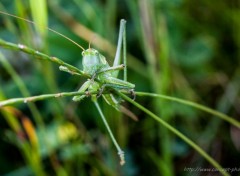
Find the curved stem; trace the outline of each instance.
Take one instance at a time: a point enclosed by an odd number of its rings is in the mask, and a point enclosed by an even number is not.
[[[164,95],[151,93],[141,92],[135,92],[136,95],[141,96],[147,96],[159,98],[176,102],[190,106],[194,107],[201,110],[216,116],[222,119],[239,128],[240,128],[240,122],[236,120],[231,117],[224,114],[218,111],[212,109],[200,104],[186,100],[185,100],[178,98],[173,97]]]
[[[220,173],[225,176],[230,176],[221,166],[218,162],[217,162],[202,149],[195,143],[194,142],[179,131],[169,124],[153,113],[141,105],[131,99],[125,95],[120,92],[115,91],[117,92],[116,93],[122,97],[124,99],[129,102],[143,111],[151,117],[160,123],[165,127],[171,131],[172,132],[179,137],[193,148],[202,156],[210,163],[216,168],[217,168]]]

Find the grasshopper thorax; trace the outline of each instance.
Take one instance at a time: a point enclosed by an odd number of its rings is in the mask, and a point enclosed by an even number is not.
[[[83,59],[82,58],[83,71],[91,75],[92,75],[103,68],[103,67],[107,65],[105,57],[100,54],[96,49],[90,48],[88,49],[83,51],[82,53]]]

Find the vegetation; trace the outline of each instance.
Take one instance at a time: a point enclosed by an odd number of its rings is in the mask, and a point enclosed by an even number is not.
[[[32,19],[37,25],[1,14],[0,43],[0,144],[0,175],[114,175],[161,175],[165,176],[180,175],[212,175],[216,174],[229,175],[240,175],[240,150],[240,113],[239,109],[240,101],[239,95],[240,81],[240,48],[239,3],[233,0],[220,2],[180,0],[134,0],[128,1],[106,0],[92,0],[88,1],[78,0],[67,1],[21,0],[11,2],[4,0],[0,2],[0,11],[16,15],[25,19]],[[126,19],[128,81],[136,85],[136,99],[132,100],[126,91],[113,92],[124,98],[123,106],[132,111],[138,118],[137,122],[112,108],[100,97],[98,101],[117,141],[125,153],[126,164],[121,167],[117,153],[98,112],[89,97],[78,103],[72,101],[72,97],[83,93],[76,92],[89,76],[78,77],[82,68],[82,49],[51,31],[46,30],[47,26],[70,38],[87,49],[90,41],[92,47],[100,51],[111,65],[115,55],[120,19]],[[73,76],[59,70],[59,64],[69,67]],[[90,92],[93,96],[99,92]]]

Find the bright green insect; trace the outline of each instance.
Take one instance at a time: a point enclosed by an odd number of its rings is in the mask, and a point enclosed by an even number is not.
[[[84,72],[92,76],[92,79],[90,79],[83,84],[79,90],[79,91],[83,92],[87,90],[96,91],[103,88],[108,87],[119,89],[125,89],[132,90],[135,86],[135,85],[123,80],[116,78],[116,71],[119,69],[123,69],[125,65],[121,65],[114,67],[110,67],[104,56],[100,54],[97,50],[90,48],[85,51],[82,52],[83,58],[82,62],[83,66],[83,72]],[[83,96],[76,96],[72,99],[75,101],[79,101],[85,97],[85,95],[81,95]],[[107,101],[107,95],[103,95]],[[98,82],[95,82],[94,79],[98,79]],[[116,105],[114,104],[109,103],[114,106]]]
[[[124,80],[123,80],[116,78],[118,75],[118,71],[121,69],[125,69],[124,74],[126,74],[126,63],[123,64],[125,65],[120,65],[120,54],[122,41],[123,35],[125,32],[125,26],[126,22],[125,20],[121,20],[120,27],[120,32],[118,45],[117,50],[117,52],[114,63],[112,67],[110,67],[104,56],[100,54],[97,50],[89,47],[89,49],[83,51],[82,53],[83,59],[82,58],[83,72],[86,74],[91,75],[92,78],[87,80],[81,87],[78,92],[85,92],[86,90],[93,91],[98,91],[100,88],[100,96],[103,91],[103,89],[108,88],[121,89],[125,89],[131,91],[133,91],[135,85]],[[117,109],[117,105],[120,101],[108,94],[103,95],[103,96],[108,103],[113,106]],[[83,95],[81,96],[77,96],[73,97],[73,101],[79,101],[83,99],[87,95]],[[66,71],[67,71],[66,67],[60,67],[61,70]],[[126,46],[123,42],[124,51]],[[124,78],[126,79],[126,75],[124,75]],[[94,80],[97,79],[97,81]]]
[[[61,36],[75,44],[83,50],[82,55],[83,56],[82,60],[83,70],[80,70],[74,66],[70,65],[55,57],[50,57],[44,54],[34,50],[26,46],[20,44],[16,45],[11,43],[0,40],[0,45],[7,48],[18,49],[29,54],[35,55],[42,59],[51,61],[61,65],[59,69],[66,72],[80,76],[84,76],[90,78],[80,87],[79,92],[83,93],[82,95],[74,96],[72,101],[79,101],[83,100],[86,96],[91,96],[94,103],[109,133],[112,140],[118,151],[120,158],[120,163],[122,166],[125,162],[124,153],[121,149],[116,141],[101,109],[97,101],[97,97],[103,96],[107,103],[112,106],[116,109],[126,114],[136,120],[137,120],[136,116],[132,112],[120,105],[123,100],[117,95],[112,92],[117,91],[124,89],[134,95],[134,91],[135,85],[127,81],[127,73],[126,46],[126,36],[125,31],[126,21],[122,19],[120,23],[120,29],[119,33],[117,49],[113,65],[111,68],[105,57],[99,53],[96,49],[91,48],[89,43],[89,48],[85,50],[83,47],[64,35],[50,28],[47,29]],[[0,13],[9,16],[22,20],[26,21],[35,25],[35,23],[29,20],[4,12],[0,11]],[[117,77],[120,70],[124,70],[124,79],[118,79]],[[120,64],[121,58],[120,60],[121,52],[122,47],[123,49],[123,64]],[[89,92],[98,92],[98,95],[90,95]],[[27,97],[23,102],[31,101]]]

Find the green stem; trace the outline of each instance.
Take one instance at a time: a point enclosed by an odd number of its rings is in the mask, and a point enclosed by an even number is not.
[[[47,94],[36,96],[21,98],[14,98],[2,101],[0,101],[0,107],[7,106],[7,105],[11,105],[19,103],[23,103],[39,101],[39,100],[43,100],[51,98],[65,97],[69,96],[82,95],[87,95],[85,94],[90,95],[97,94],[98,92],[94,91],[96,92],[88,91],[90,92],[85,93],[87,92],[64,92],[53,94]]]
[[[196,144],[194,142],[179,131],[166,122],[156,115],[141,105],[131,99],[125,95],[120,92],[115,91],[117,92],[116,93],[122,97],[124,99],[129,102],[143,111],[151,117],[160,123],[165,127],[175,134],[183,140],[192,147],[202,156],[210,163],[216,168],[219,169],[217,170],[223,174],[221,175],[227,176],[231,176],[220,166],[221,165],[217,162],[203,150]],[[138,93],[139,95],[139,92]]]
[[[124,165],[125,161],[124,157],[124,153],[121,149],[116,140],[108,124],[108,122],[107,122],[105,117],[97,101],[98,100],[95,100],[93,101],[103,121],[105,126],[106,126],[108,132],[114,144],[118,151],[118,153],[120,157],[120,165]]]
[[[47,99],[52,98],[66,97],[78,95],[85,95],[89,96],[98,94],[100,92],[96,91],[91,91],[81,92],[75,91],[77,92],[64,92],[53,94],[47,94],[35,96],[20,98],[13,98],[2,101],[0,101],[0,107],[11,105],[19,103],[22,103],[33,102]],[[103,92],[102,94],[108,94],[109,92],[105,91],[107,92]],[[130,93],[123,90],[122,93]]]
[[[224,114],[220,112],[207,107],[203,105],[201,105],[197,103],[186,100],[185,100],[178,98],[173,97],[164,95],[151,93],[141,92],[135,92],[136,95],[141,96],[147,96],[160,98],[176,102],[184,104],[190,106],[194,107],[201,110],[209,113],[218,117],[222,119],[239,128],[240,128],[240,122],[236,120],[231,117]]]
[[[71,65],[66,63],[60,59],[56,57],[52,57],[40,52],[26,46],[21,44],[16,44],[2,40],[1,38],[0,40],[0,46],[2,46],[2,47],[14,50],[19,50],[29,54],[32,55],[36,56],[39,59],[45,60],[56,63],[59,65],[62,65],[66,67],[70,70],[74,72],[76,72],[86,77],[90,78],[90,75],[87,74],[82,71]]]

